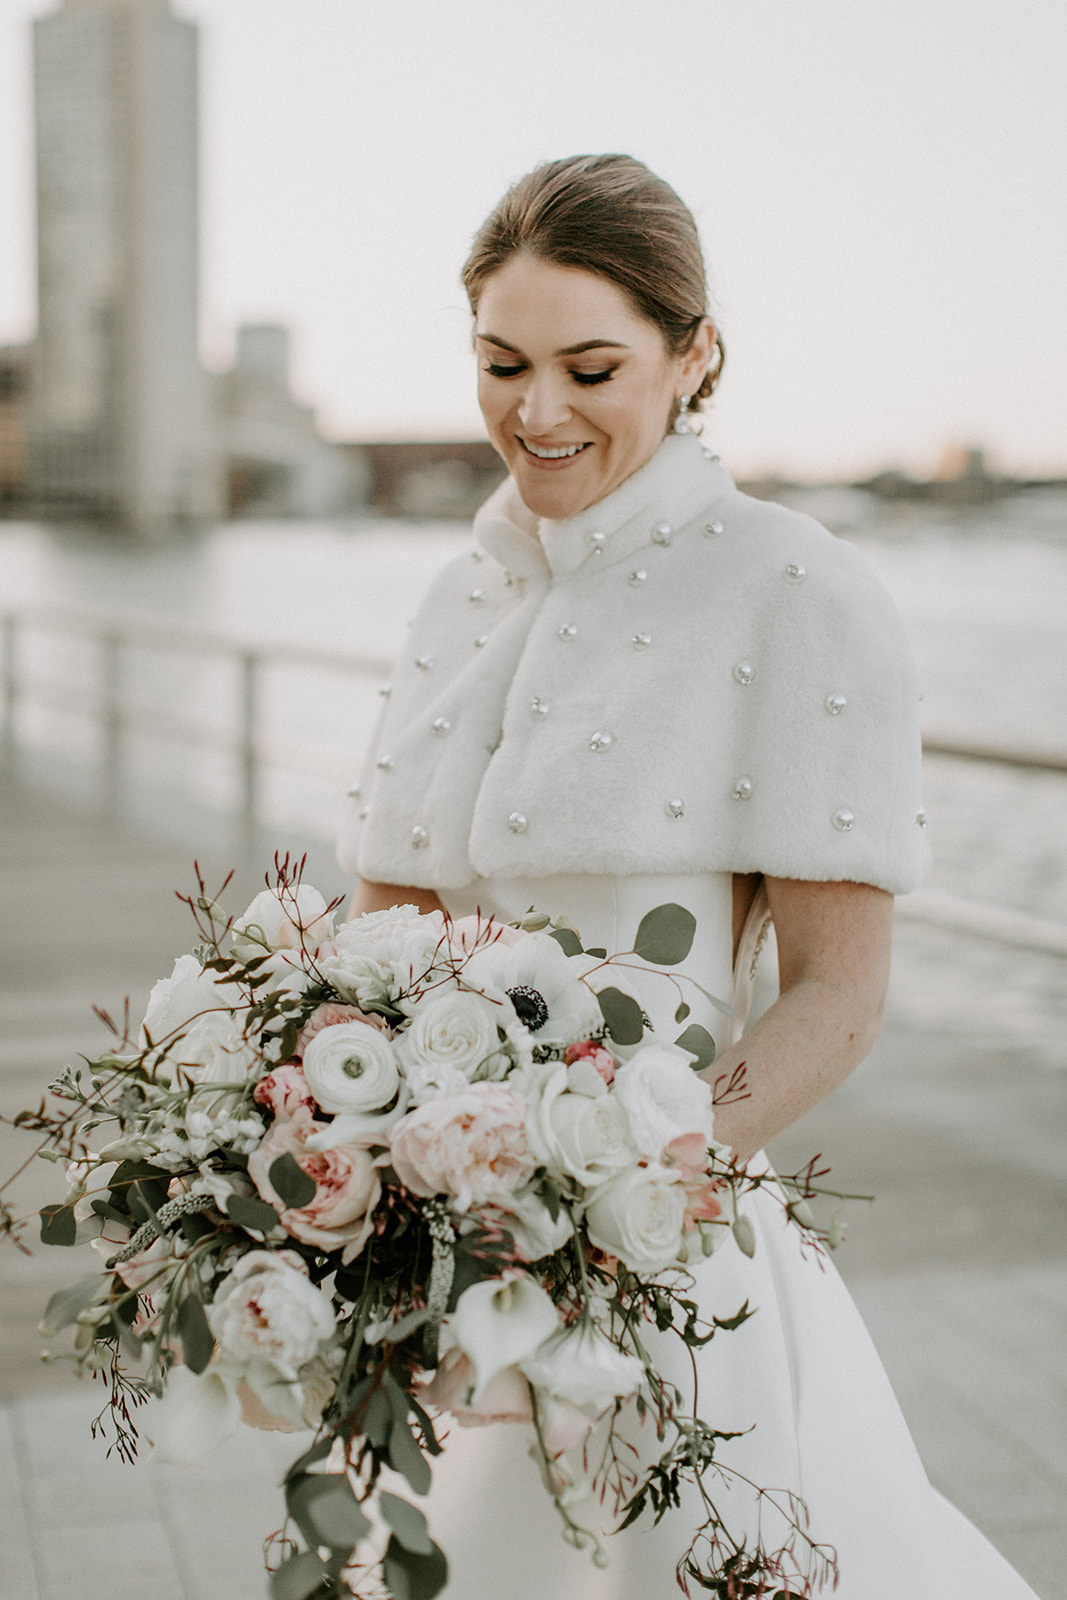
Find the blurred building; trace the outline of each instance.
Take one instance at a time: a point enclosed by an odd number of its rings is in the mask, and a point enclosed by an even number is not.
[[[470,517],[506,475],[505,465],[489,441],[399,441],[352,444],[344,448],[365,463],[370,479],[367,495],[371,507],[386,514],[439,518]]]
[[[19,506],[27,494],[29,465],[28,458],[27,399],[31,345],[9,345],[0,348],[0,507]]]
[[[238,328],[234,367],[216,379],[216,405],[220,446],[226,466],[227,509],[234,515],[276,515],[327,516],[365,502],[370,472],[363,460],[322,439],[316,430],[314,409],[292,397],[290,374],[290,339],[288,329],[278,324],[250,324]]]
[[[210,425],[208,381],[198,359],[198,72],[196,28],[172,14],[167,0],[65,0],[61,9],[34,22],[38,240],[39,328],[33,358],[29,429],[30,469],[33,497],[42,508],[94,513],[146,531],[176,520],[211,516],[220,510],[220,473]]]

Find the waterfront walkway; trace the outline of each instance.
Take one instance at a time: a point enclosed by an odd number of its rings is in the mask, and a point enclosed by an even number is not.
[[[875,1206],[853,1208],[850,1238],[837,1257],[883,1356],[932,1478],[999,1546],[1046,1600],[1067,1600],[1067,1059],[1009,1050],[949,1004],[940,1031],[917,1027],[906,1007],[891,1000],[885,1033],[869,1060],[835,1096],[775,1147],[783,1171],[821,1150],[833,1161],[835,1186],[877,1193]],[[0,1247],[0,1600],[263,1600],[267,1585],[259,1564],[262,1537],[280,1520],[279,1476],[297,1452],[293,1439],[246,1432],[203,1469],[124,1467],[90,1439],[89,1421],[105,1400],[100,1386],[74,1383],[65,1364],[41,1365],[36,1324],[51,1290],[95,1268],[96,1258],[35,1245],[32,1258]],[[150,985],[190,943],[188,916],[172,893],[191,886],[191,851],[95,819],[53,796],[8,782],[0,786],[0,1102],[5,1112],[34,1103],[59,1066],[102,1047],[106,1036],[89,1009],[94,1001],[117,1011],[128,988],[136,1016]],[[902,962],[952,962],[955,936],[907,925],[900,932]],[[56,1197],[57,1171],[38,1162],[19,1187],[24,1209]],[[214,844],[199,854],[211,882],[230,864]],[[7,1133],[0,1142],[0,1172],[11,1170],[21,1147]],[[319,864],[312,880],[327,892],[342,886]],[[239,910],[256,885],[248,875],[231,902]]]

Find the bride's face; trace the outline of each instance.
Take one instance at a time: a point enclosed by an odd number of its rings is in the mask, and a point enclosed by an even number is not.
[[[643,465],[662,442],[674,397],[695,390],[703,371],[692,381],[693,356],[670,357],[660,331],[637,312],[623,293],[606,278],[516,253],[487,280],[479,299],[475,339],[479,365],[479,401],[492,443],[508,465],[524,504],[536,515],[558,521],[597,503]]]

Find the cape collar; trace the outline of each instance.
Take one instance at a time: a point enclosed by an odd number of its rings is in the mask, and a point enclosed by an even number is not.
[[[474,517],[474,536],[484,551],[517,577],[568,576],[593,559],[599,566],[621,560],[657,541],[668,542],[674,531],[699,510],[733,488],[731,477],[696,436],[669,434],[652,458],[601,501],[569,518],[558,521],[536,518],[522,502],[511,477],[504,481]]]

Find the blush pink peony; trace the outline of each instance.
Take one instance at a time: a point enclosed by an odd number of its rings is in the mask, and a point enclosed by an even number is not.
[[[249,1159],[248,1172],[261,1196],[278,1210],[284,1227],[292,1237],[326,1252],[340,1249],[345,1265],[359,1254],[373,1230],[373,1210],[382,1192],[378,1164],[364,1147],[342,1144],[320,1151],[308,1148],[308,1138],[327,1129],[325,1124],[309,1121],[275,1123]],[[270,1182],[270,1167],[284,1153],[292,1154],[303,1171],[316,1182],[316,1194],[305,1206],[287,1209]]]
[[[394,1128],[391,1138],[392,1163],[400,1179],[413,1193],[427,1197],[444,1193],[455,1200],[461,1211],[481,1203],[500,1201],[530,1180],[536,1165],[524,1132],[526,1109],[523,1100],[503,1084],[480,1082],[460,1092],[435,1098],[406,1115]]]
[[[614,1058],[608,1048],[593,1040],[587,1039],[568,1046],[565,1050],[563,1059],[568,1066],[580,1060],[588,1060],[604,1082],[610,1085],[614,1079],[616,1067]]]
[[[314,1118],[317,1107],[302,1069],[294,1064],[276,1068],[259,1081],[253,1092],[253,1099],[259,1104],[270,1109],[278,1121],[306,1121]]]

